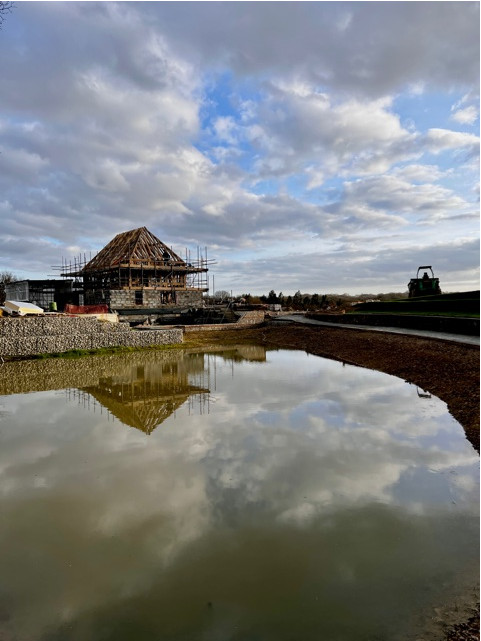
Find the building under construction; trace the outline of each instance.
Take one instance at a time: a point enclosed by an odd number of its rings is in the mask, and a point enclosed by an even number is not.
[[[202,307],[203,301],[203,293],[208,291],[208,268],[207,251],[204,256],[198,251],[197,260],[191,260],[186,250],[186,260],[184,260],[155,236],[145,227],[118,234],[93,258],[88,261],[75,260],[74,263],[62,263],[61,276],[75,279],[79,288],[83,289],[84,305],[93,305],[106,304],[112,310],[124,315],[139,316],[150,314],[162,313],[166,306],[179,308]]]

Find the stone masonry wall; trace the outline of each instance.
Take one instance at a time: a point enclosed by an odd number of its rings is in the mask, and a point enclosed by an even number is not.
[[[202,291],[198,290],[182,290],[184,291],[178,290],[176,293],[176,301],[177,305],[184,307],[202,307],[203,303],[203,298]]]
[[[52,316],[39,316],[41,317],[0,318],[0,356],[21,357],[33,356],[44,353],[52,353],[63,352],[73,349],[95,349],[103,347],[115,347],[119,346],[142,347],[183,343],[183,331],[177,328],[169,329],[136,331],[131,329],[128,325],[121,323],[114,324],[92,318]]]
[[[242,312],[236,325],[256,325],[264,322],[265,318],[265,312],[261,310],[252,310],[250,311]]]
[[[236,323],[213,324],[187,325],[183,326],[184,332],[185,333],[204,331],[218,331],[227,330],[246,329],[246,326],[257,326],[262,324],[265,319],[265,311],[257,310],[241,312],[239,319]]]
[[[155,309],[166,306],[163,297],[164,293],[157,290],[142,289],[142,296],[143,301],[141,305],[136,303],[136,294],[135,290],[110,290],[110,307],[115,310],[128,309],[135,309],[148,311],[150,309]],[[172,302],[173,305],[189,307],[201,307],[203,303],[202,291],[198,290],[175,290],[175,302]]]
[[[159,308],[162,304],[160,291],[152,290],[142,290],[143,301],[142,305],[136,304],[135,294],[135,290],[110,290],[110,305],[112,309],[126,309],[137,308],[141,309],[146,308]]]

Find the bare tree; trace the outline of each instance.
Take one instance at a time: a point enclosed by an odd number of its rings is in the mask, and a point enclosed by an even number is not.
[[[217,290],[214,295],[216,299],[224,300],[229,298],[230,297],[230,293],[228,291],[224,290]]]
[[[3,304],[5,300],[5,285],[19,280],[12,272],[6,271],[2,271],[0,274],[0,304]]]
[[[15,5],[14,2],[10,1],[0,1],[0,29],[2,28],[3,24],[6,19],[7,14],[11,13],[11,12]]]

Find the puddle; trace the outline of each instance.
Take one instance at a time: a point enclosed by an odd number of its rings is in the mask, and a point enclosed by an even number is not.
[[[479,458],[442,401],[396,378],[298,352],[243,346],[213,353],[140,353],[88,359],[5,364],[0,375],[0,546],[0,636],[31,641],[121,641],[161,639],[278,641],[289,640],[395,641],[419,638],[440,607],[474,592],[479,566]]]

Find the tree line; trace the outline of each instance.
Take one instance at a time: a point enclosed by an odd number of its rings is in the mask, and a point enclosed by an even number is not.
[[[277,293],[272,289],[267,295],[254,296],[248,293],[244,294],[239,298],[244,299],[246,304],[250,305],[255,304],[281,305],[284,308],[299,311],[329,310],[338,309],[351,306],[352,303],[369,300],[391,300],[407,297],[407,293],[392,292],[384,294],[362,294],[358,296],[354,296],[347,294],[336,294],[306,293],[302,294],[299,289],[294,295],[289,295],[285,296],[282,292]]]

